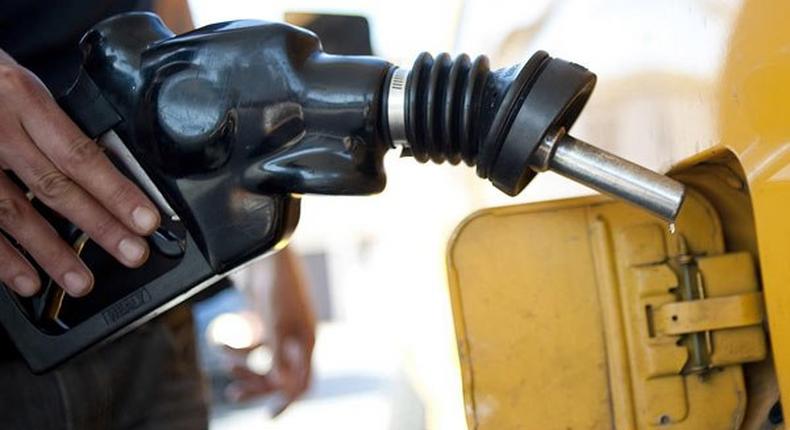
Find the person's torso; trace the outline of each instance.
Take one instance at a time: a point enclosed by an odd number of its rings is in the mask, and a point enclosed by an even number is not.
[[[49,87],[51,92],[56,96],[65,91],[73,79],[79,67],[80,56],[77,44],[82,35],[94,25],[103,19],[121,12],[152,10],[152,0],[65,0],[51,1],[29,0],[0,0],[0,47],[12,56],[18,62],[35,73]]]

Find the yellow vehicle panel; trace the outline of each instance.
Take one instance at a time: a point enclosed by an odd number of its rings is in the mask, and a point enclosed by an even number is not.
[[[762,325],[762,301],[751,255],[747,252],[726,254],[721,225],[716,211],[699,193],[691,192],[675,233],[670,233],[665,223],[625,204],[602,198],[586,198],[485,210],[469,218],[458,229],[449,250],[450,285],[463,374],[468,423],[475,429],[633,429],[657,426],[674,429],[739,429],[746,413],[747,398],[741,363],[764,360],[767,353]],[[673,289],[679,288],[679,271],[671,262],[687,254],[694,255],[704,287],[703,300],[678,302]],[[690,370],[689,333],[701,331],[707,335],[702,344],[707,353],[705,371]],[[722,315],[705,306],[733,311]]]
[[[782,399],[790,398],[790,285],[790,170],[790,24],[790,1],[749,1],[744,4],[729,42],[729,53],[718,88],[719,119],[718,123],[722,146],[734,152],[744,171],[750,192],[753,206],[759,259],[774,363]],[[702,152],[683,164],[687,166],[704,161],[708,154]]]
[[[499,208],[475,214],[460,226],[447,253],[451,288],[470,428],[573,428],[724,428],[759,429],[778,397],[790,398],[790,173],[790,2],[779,0],[752,0],[740,2],[691,2],[709,13],[712,21],[724,8],[735,8],[734,18],[726,21],[726,37],[715,77],[702,80],[671,69],[670,60],[660,72],[643,71],[614,79],[601,75],[601,82],[581,120],[582,135],[594,144],[609,142],[609,150],[628,154],[629,145],[638,145],[639,127],[621,131],[616,107],[639,94],[664,115],[666,126],[662,139],[655,139],[657,126],[647,120],[649,144],[661,146],[653,152],[669,157],[670,174],[693,187],[698,205],[710,208],[709,220],[719,219],[718,237],[705,252],[751,262],[753,277],[740,270],[735,276],[721,259],[705,268],[714,283],[739,285],[739,298],[706,303],[710,308],[681,304],[655,315],[659,329],[667,336],[680,330],[697,330],[716,324],[709,346],[723,341],[731,347],[711,348],[705,364],[717,369],[720,387],[714,391],[692,386],[713,380],[694,376],[687,367],[678,371],[677,363],[690,361],[687,357],[667,355],[644,368],[645,359],[635,348],[634,316],[620,308],[629,282],[623,274],[627,255],[614,232],[645,217],[635,210],[598,198]],[[641,381],[667,377],[674,372],[684,379],[685,406],[670,403],[676,397],[667,386],[652,393]],[[695,313],[701,320],[672,329],[674,311]],[[665,225],[662,233],[668,260],[676,250]],[[692,243],[697,231],[679,222],[677,231]],[[641,38],[675,29],[649,27],[649,17]],[[704,35],[705,18],[696,34],[677,33],[678,40]],[[643,233],[630,237],[637,242],[657,233]],[[606,254],[614,268],[606,281]],[[677,58],[685,54],[683,43],[677,45]],[[727,333],[723,325],[744,324]],[[747,324],[749,319],[766,319],[759,324]],[[751,287],[761,294],[747,297]],[[675,1],[666,6],[679,10]],[[706,407],[694,406],[704,399]]]

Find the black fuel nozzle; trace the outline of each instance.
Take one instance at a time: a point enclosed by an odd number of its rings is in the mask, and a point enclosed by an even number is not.
[[[595,75],[582,66],[552,57],[541,51],[533,55],[526,63],[494,71],[490,71],[488,59],[483,55],[472,60],[466,55],[460,55],[454,60],[446,53],[434,58],[426,52],[420,55],[410,70],[396,68],[389,75],[384,108],[386,135],[391,142],[419,161],[457,164],[462,161],[475,169],[480,178],[487,178],[500,190],[511,196],[517,195],[539,172],[551,170],[576,181],[634,204],[668,221],[674,221],[684,198],[684,186],[678,182],[596,148],[567,134],[588,100],[596,82]]]
[[[176,37],[154,14],[131,13],[104,20],[85,34],[80,44],[84,58],[78,78],[59,104],[85,132],[105,146],[118,167],[146,191],[162,212],[164,223],[149,240],[151,251],[148,261],[138,269],[125,268],[71,224],[43,206],[42,214],[75,249],[94,274],[96,287],[86,298],[70,298],[41,270],[44,290],[34,298],[22,298],[0,287],[0,321],[32,369],[43,372],[94,344],[123,333],[183,301],[236,268],[277,248],[297,226],[300,194],[366,195],[382,191],[386,182],[382,157],[392,147],[399,147],[419,161],[466,163],[509,195],[516,195],[540,171],[549,169],[632,202],[668,219],[674,219],[683,197],[681,184],[606,153],[566,135],[589,97],[596,77],[584,68],[538,52],[527,63],[491,72],[486,57],[478,58],[420,55],[410,72],[375,57],[328,55],[314,34],[287,24],[246,21],[218,23]]]

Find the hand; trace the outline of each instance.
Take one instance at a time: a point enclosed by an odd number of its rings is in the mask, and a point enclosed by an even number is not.
[[[303,273],[296,256],[286,248],[275,256],[275,277],[269,296],[268,314],[272,329],[273,363],[271,371],[263,375],[254,372],[245,366],[239,365],[234,366],[232,373],[235,380],[228,388],[227,394],[232,400],[239,401],[268,395],[279,392],[284,400],[271,415],[277,416],[306,391],[310,384],[316,321],[311,302],[307,294],[307,286]]]
[[[161,221],[155,207],[133,183],[118,172],[96,143],[86,136],[81,131],[58,106],[46,88],[39,79],[0,49],[0,170],[0,230],[17,243],[41,266],[43,270],[72,296],[82,296],[92,289],[93,276],[69,245],[59,238],[55,231],[32,206],[26,193],[15,184],[3,170],[10,170],[29,188],[31,195],[72,222],[121,263],[129,267],[139,267],[147,258],[150,250],[142,236],[152,233]],[[0,235],[0,280],[19,294],[29,296],[37,292],[41,283],[32,265],[15,249],[4,235]]]
[[[279,345],[275,347],[273,365],[272,370],[265,374],[258,374],[243,364],[235,364],[232,369],[231,374],[233,381],[227,388],[226,394],[231,401],[241,402],[272,395],[279,395],[270,413],[272,417],[278,416],[306,391],[309,386],[311,375],[311,366],[312,342],[305,338],[297,339],[290,338],[278,341]]]

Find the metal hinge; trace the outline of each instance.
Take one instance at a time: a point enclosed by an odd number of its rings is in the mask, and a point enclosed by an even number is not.
[[[765,314],[762,295],[758,290],[758,283],[751,255],[747,253],[733,253],[714,256],[697,256],[690,254],[682,236],[678,241],[680,252],[667,263],[677,276],[678,286],[670,290],[678,300],[648,307],[647,314],[650,336],[657,338],[677,338],[677,344],[687,346],[688,358],[680,373],[703,373],[715,367],[760,360],[766,355],[766,349],[762,325]]]

